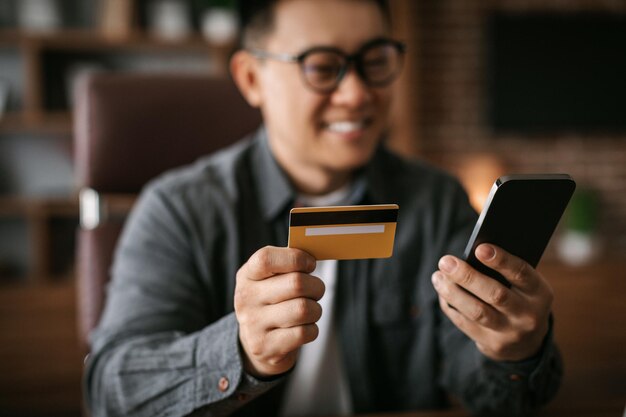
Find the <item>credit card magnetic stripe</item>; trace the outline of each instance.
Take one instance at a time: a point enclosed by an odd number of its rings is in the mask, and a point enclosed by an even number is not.
[[[294,227],[301,226],[335,225],[338,224],[356,224],[379,223],[392,223],[397,221],[398,209],[382,209],[378,210],[362,210],[340,211],[309,212],[299,213],[295,212],[291,214],[290,221],[290,226]]]

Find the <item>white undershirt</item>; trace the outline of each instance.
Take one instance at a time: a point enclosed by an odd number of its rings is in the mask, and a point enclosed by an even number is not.
[[[348,384],[339,348],[336,327],[334,323],[334,302],[336,291],[337,270],[338,260],[333,260],[318,261],[315,271],[311,274],[320,278],[326,286],[325,294],[319,302],[323,312],[318,322],[319,334],[316,340],[303,346],[300,350],[298,360],[295,368],[289,377],[280,414],[283,417],[306,417],[336,415],[336,416],[352,414],[352,407]],[[322,196],[300,196],[298,202],[304,206],[328,206],[344,204],[350,192],[351,187],[347,186],[332,193]]]

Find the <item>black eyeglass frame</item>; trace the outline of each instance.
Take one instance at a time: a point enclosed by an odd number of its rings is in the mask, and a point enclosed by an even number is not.
[[[297,55],[274,53],[256,48],[248,49],[248,52],[260,59],[270,59],[282,62],[299,64],[301,75],[305,84],[316,92],[323,93],[329,93],[335,90],[340,84],[342,80],[353,65],[361,80],[367,85],[371,87],[383,87],[392,83],[402,70],[406,46],[403,42],[388,38],[377,38],[363,44],[354,54],[347,54],[342,50],[336,47],[322,46],[315,47],[308,49]],[[334,53],[343,58],[345,62],[340,68],[333,85],[328,88],[320,88],[313,85],[308,81],[303,64],[307,57],[314,53],[327,52]],[[363,57],[365,52],[373,48],[382,45],[386,45],[391,46],[397,50],[400,62],[397,70],[384,80],[378,81],[373,81],[369,79],[363,67]]]

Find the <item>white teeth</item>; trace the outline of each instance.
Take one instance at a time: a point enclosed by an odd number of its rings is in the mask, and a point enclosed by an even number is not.
[[[333,132],[340,133],[347,133],[358,130],[363,128],[365,123],[362,121],[358,121],[354,122],[350,121],[343,121],[339,122],[328,123],[328,129]]]

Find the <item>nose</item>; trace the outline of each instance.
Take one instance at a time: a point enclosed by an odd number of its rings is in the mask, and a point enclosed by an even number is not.
[[[332,94],[331,100],[333,104],[349,107],[358,107],[371,101],[372,97],[372,90],[363,81],[356,72],[354,68],[350,68]]]

